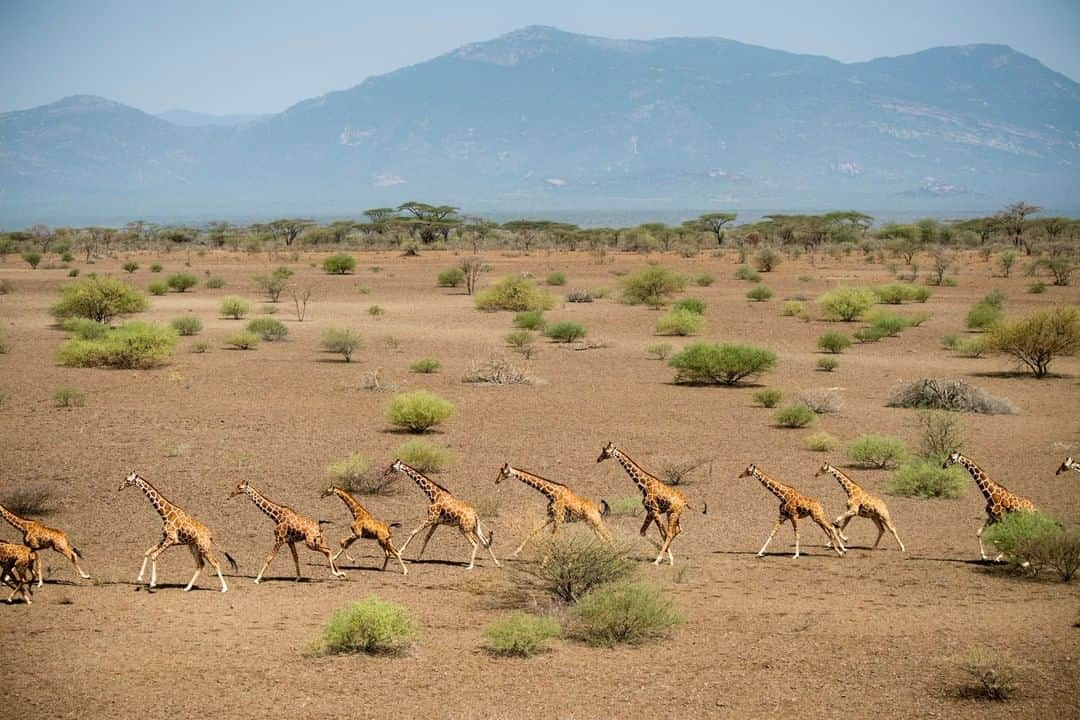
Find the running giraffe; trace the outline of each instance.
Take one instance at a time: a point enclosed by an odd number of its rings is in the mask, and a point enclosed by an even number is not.
[[[1,506],[0,507],[0,516],[23,534],[23,544],[35,551],[46,549],[51,549],[65,556],[74,566],[76,570],[83,579],[91,579],[90,575],[83,571],[78,561],[82,556],[81,552],[72,545],[67,535],[64,531],[46,526],[32,520],[21,517]],[[43,585],[42,560],[40,554],[35,552],[34,574],[39,588]]]
[[[322,493],[323,498],[335,495],[341,499],[353,515],[354,521],[351,526],[351,535],[341,540],[341,550],[333,556],[335,561],[343,552],[350,561],[356,562],[346,551],[358,539],[376,539],[384,553],[384,562],[382,568],[384,572],[392,555],[399,563],[405,576],[408,572],[400,553],[394,546],[391,540],[391,529],[402,525],[397,522],[388,524],[376,518],[358,501],[349,492],[339,487],[331,486]]]
[[[222,574],[220,565],[214,555],[212,534],[209,529],[178,506],[167,499],[136,472],[132,470],[120,484],[119,490],[134,486],[142,490],[163,520],[162,540],[146,551],[136,582],[142,582],[147,562],[151,562],[151,573],[149,588],[155,587],[157,558],[164,550],[174,545],[187,545],[196,562],[196,571],[183,591],[190,591],[207,561],[217,573],[221,584],[221,592],[227,592],[228,588]],[[225,551],[225,556],[235,573],[237,567],[235,560]]]
[[[900,539],[891,520],[889,512],[883,500],[867,492],[847,475],[828,462],[824,462],[816,473],[815,477],[828,473],[833,475],[847,495],[847,510],[832,523],[843,542],[847,542],[848,538],[842,533],[854,516],[869,518],[874,521],[879,531],[873,547],[877,548],[886,529],[892,533],[902,552],[906,552],[904,545]]]
[[[472,506],[457,498],[449,491],[399,459],[395,459],[385,473],[400,472],[414,481],[427,496],[430,502],[427,519],[411,533],[400,550],[402,555],[413,538],[425,527],[429,528],[422,544],[418,558],[422,556],[425,549],[435,530],[442,524],[456,526],[473,548],[468,569],[475,568],[475,560],[479,547],[483,544],[497,567],[502,567],[492,550],[493,531],[485,539],[476,510]]]
[[[1013,493],[1003,486],[991,480],[983,470],[970,459],[958,452],[953,452],[943,464],[943,469],[955,464],[960,464],[966,469],[975,481],[987,502],[985,509],[987,519],[977,532],[981,560],[987,560],[981,536],[986,528],[1001,521],[1007,512],[1036,512],[1036,506],[1029,500]],[[999,561],[1004,553],[999,553],[995,560]]]
[[[662,540],[654,564],[660,564],[666,552],[670,565],[674,564],[673,556],[670,549],[671,544],[681,531],[680,517],[689,506],[685,497],[681,491],[667,485],[643,469],[610,441],[602,450],[597,460],[598,463],[610,458],[615,458],[643,493],[642,503],[646,511],[645,519],[639,533],[644,538],[650,525],[655,522]],[[707,514],[707,504],[703,504],[702,514]],[[661,521],[661,515],[667,515],[666,524]]]
[[[613,538],[605,526],[602,518],[609,513],[609,505],[602,499],[600,505],[578,495],[565,485],[513,467],[506,463],[501,468],[494,483],[498,484],[504,479],[515,478],[535,489],[548,499],[547,520],[535,528],[512,554],[515,558],[533,538],[549,525],[552,525],[552,537],[557,533],[563,522],[585,521],[597,536],[609,544]]]
[[[1070,455],[1062,463],[1055,472],[1055,475],[1059,475],[1070,470],[1080,472],[1080,462],[1076,462]]]
[[[795,537],[795,553],[793,558],[797,559],[800,554],[800,541],[797,520],[809,516],[821,527],[829,539],[831,548],[835,550],[839,556],[843,556],[846,551],[837,529],[830,524],[820,502],[813,498],[801,494],[794,488],[779,482],[768,475],[754,464],[750,464],[739,477],[755,477],[771,492],[780,499],[779,518],[757,556],[762,557],[766,549],[777,532],[785,521],[790,520],[792,525]]]
[[[274,502],[253,488],[246,477],[238,483],[234,491],[230,493],[229,499],[245,494],[252,500],[256,507],[275,522],[275,542],[254,582],[258,584],[262,581],[263,575],[282,546],[288,543],[296,570],[296,581],[300,581],[302,576],[295,543],[302,540],[309,549],[322,553],[327,557],[332,577],[342,577],[346,574],[336,568],[332,551],[325,543],[319,521],[313,520],[300,515],[291,507]]]
[[[21,593],[26,605],[33,603],[31,598],[34,581],[34,573],[33,569],[37,561],[37,553],[29,547],[0,541],[0,581],[13,589],[6,602],[11,603],[17,593]]]

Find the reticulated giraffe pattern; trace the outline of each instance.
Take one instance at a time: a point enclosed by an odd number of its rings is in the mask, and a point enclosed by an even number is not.
[[[1070,470],[1080,472],[1080,462],[1076,462],[1071,456],[1065,457],[1065,459],[1057,469],[1054,475],[1059,475]]]
[[[0,541],[0,581],[13,589],[7,600],[10,604],[17,594],[21,594],[24,601],[27,605],[32,604],[32,591],[34,579],[34,568],[38,559],[38,554],[29,547]]]
[[[222,592],[227,592],[228,588],[213,550],[214,543],[211,531],[177,505],[168,500],[155,488],[136,472],[132,470],[120,485],[119,490],[134,486],[141,489],[163,520],[161,541],[146,551],[136,582],[142,582],[148,560],[151,565],[150,588],[155,587],[157,578],[157,559],[163,551],[174,545],[187,545],[196,563],[196,571],[183,591],[190,591],[207,563],[217,572]],[[235,572],[237,568],[235,560],[225,551],[225,556]]]
[[[375,539],[382,549],[385,556],[381,570],[385,570],[390,558],[394,557],[400,564],[403,575],[407,575],[408,571],[399,551],[394,546],[391,539],[391,528],[400,527],[400,523],[386,523],[376,518],[354,497],[347,491],[339,487],[331,486],[324,491],[323,497],[335,495],[342,500],[353,516],[353,522],[350,528],[351,534],[340,541],[340,550],[334,556],[334,562],[343,553],[352,562],[356,562],[348,553],[348,548],[356,541],[362,539]]]
[[[90,575],[81,568],[78,561],[82,556],[80,551],[72,544],[64,531],[46,526],[40,523],[20,516],[0,506],[0,516],[23,534],[23,544],[36,551],[47,549],[51,549],[61,554],[69,560],[83,579],[91,579]],[[42,562],[40,553],[36,553],[34,573],[39,587],[43,584]]]
[[[761,558],[773,538],[784,522],[791,521],[795,538],[795,552],[793,557],[797,559],[800,554],[800,539],[798,527],[798,520],[809,516],[825,533],[829,540],[829,546],[842,556],[846,551],[837,529],[830,523],[820,502],[814,498],[804,495],[792,487],[774,479],[754,464],[750,464],[739,477],[754,477],[780,500],[779,517],[771,532],[757,555]]]
[[[497,485],[504,479],[516,478],[526,485],[535,489],[548,499],[546,520],[529,533],[511,556],[516,557],[526,545],[548,526],[552,526],[552,537],[556,534],[564,522],[569,523],[580,521],[587,523],[594,533],[605,542],[611,542],[611,536],[602,519],[608,512],[607,503],[602,500],[600,505],[575,493],[566,485],[511,466],[507,463],[503,465],[495,481]]]
[[[846,474],[826,461],[815,474],[816,477],[826,473],[833,475],[847,495],[847,510],[832,523],[842,541],[846,543],[848,539],[843,532],[852,519],[856,516],[872,519],[878,529],[878,535],[873,546],[877,548],[885,531],[891,532],[902,552],[907,552],[896,531],[885,503],[882,499],[867,492]]]
[[[1002,520],[1007,512],[1036,512],[1036,506],[1029,500],[1013,493],[1003,486],[995,482],[975,463],[970,459],[958,452],[953,452],[944,463],[942,467],[946,468],[954,464],[960,464],[966,469],[975,481],[986,501],[985,511],[988,518],[976,533],[980,551],[980,555],[983,560],[987,559],[981,536],[986,528]],[[1004,554],[1000,552],[994,561],[1000,560]]]

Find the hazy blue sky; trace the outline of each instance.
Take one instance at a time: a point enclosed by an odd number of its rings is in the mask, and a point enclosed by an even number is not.
[[[215,113],[275,112],[305,98],[353,86],[367,77],[427,59],[469,42],[481,41],[529,24],[552,25],[568,31],[613,37],[718,36],[790,51],[820,54],[848,62],[912,52],[934,46],[983,42],[1008,44],[1074,79],[1080,78],[1080,3],[1076,0],[896,0],[764,0],[733,2],[683,0],[600,2],[562,0],[528,3],[487,0],[452,2],[375,2],[236,0],[170,2],[103,0],[0,0],[0,111],[25,108],[79,93],[102,95],[153,113],[176,107]]]

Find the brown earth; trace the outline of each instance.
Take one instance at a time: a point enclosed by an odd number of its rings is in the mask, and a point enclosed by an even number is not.
[[[901,554],[888,538],[873,552],[874,525],[857,518],[848,529],[853,550],[841,560],[821,547],[822,533],[803,521],[803,558],[790,559],[791,530],[783,527],[765,559],[754,556],[776,518],[777,501],[756,482],[736,476],[751,461],[821,500],[832,517],[845,507],[836,482],[812,476],[823,456],[801,448],[808,430],[782,430],[751,399],[753,385],[733,388],[675,386],[670,367],[645,355],[658,313],[608,300],[558,307],[549,317],[579,320],[610,346],[578,352],[546,344],[529,365],[542,384],[492,388],[460,382],[469,365],[499,348],[512,316],[477,312],[463,292],[433,287],[435,273],[457,261],[448,253],[427,252],[418,258],[362,253],[356,275],[328,277],[314,267],[322,256],[307,253],[291,266],[315,289],[307,321],[297,323],[283,297],[278,315],[289,327],[289,339],[246,352],[224,349],[221,340],[243,323],[219,318],[220,297],[238,293],[261,305],[250,276],[266,268],[266,256],[142,254],[133,281],[145,288],[150,263],[223,275],[230,287],[153,298],[148,320],[166,321],[190,311],[206,323],[201,337],[183,338],[171,362],[151,372],[61,368],[53,359],[63,336],[46,315],[65,270],[25,268],[10,258],[0,271],[16,290],[0,299],[0,318],[10,350],[0,357],[2,494],[22,485],[44,485],[60,499],[46,523],[68,529],[96,580],[82,582],[59,555],[48,553],[49,579],[32,604],[0,607],[0,679],[4,717],[199,717],[709,717],[1080,717],[1079,585],[1001,577],[975,561],[984,502],[972,483],[960,500],[932,501],[885,496],[909,552]],[[686,616],[671,638],[643,647],[604,650],[558,640],[550,653],[528,660],[502,660],[483,652],[481,629],[502,614],[508,574],[483,561],[466,573],[467,547],[457,533],[443,529],[407,577],[378,570],[377,548],[367,541],[353,547],[362,559],[344,581],[332,580],[320,556],[301,549],[307,583],[293,583],[288,552],[279,555],[262,586],[251,582],[272,542],[272,525],[247,499],[225,499],[240,476],[307,515],[334,520],[326,534],[333,544],[347,532],[345,508],[335,499],[320,500],[327,463],[355,451],[384,464],[408,437],[391,431],[383,417],[390,395],[360,389],[360,375],[376,367],[403,389],[429,388],[452,400],[459,410],[432,439],[449,446],[456,458],[438,480],[492,513],[496,551],[505,556],[544,508],[540,495],[520,485],[492,484],[504,460],[567,483],[594,499],[633,496],[636,490],[617,464],[594,462],[602,444],[612,439],[649,469],[675,459],[711,459],[711,468],[684,488],[692,501],[709,502],[709,515],[686,514],[673,568],[649,565],[655,549],[636,535],[641,516],[615,518],[612,529],[641,559],[640,577],[658,584]],[[888,390],[898,380],[929,376],[964,377],[1022,408],[1013,416],[964,416],[967,452],[994,477],[1060,519],[1080,517],[1080,482],[1052,472],[1065,455],[1080,449],[1078,358],[1061,359],[1046,381],[1015,374],[1003,358],[960,359],[940,349],[941,335],[961,332],[967,308],[993,287],[1005,290],[1009,313],[1080,300],[1074,287],[1026,295],[1027,277],[991,278],[991,265],[969,256],[954,288],[937,288],[928,304],[899,309],[929,311],[933,319],[897,338],[849,349],[832,375],[815,371],[815,339],[828,325],[779,316],[781,298],[816,295],[837,283],[874,283],[891,279],[886,268],[849,258],[788,261],[764,278],[777,295],[768,303],[748,303],[731,255],[662,261],[683,271],[712,271],[716,284],[686,291],[709,302],[705,340],[747,341],[777,350],[779,366],[758,382],[788,390],[837,386],[845,407],[815,424],[844,440],[866,431],[917,440],[913,411],[883,407]],[[115,491],[132,467],[213,529],[218,543],[241,562],[227,595],[204,573],[197,592],[180,592],[193,568],[188,552],[174,547],[158,563],[162,588],[150,593],[133,582],[144,550],[159,539],[160,520],[137,490]],[[371,594],[409,606],[423,625],[422,639],[403,658],[305,657],[304,650],[336,607]],[[586,253],[512,256],[491,251],[493,273],[566,271],[570,288],[618,287],[618,273],[645,265],[641,255],[616,255],[613,264],[596,265]],[[1022,692],[1009,703],[983,703],[957,694],[956,655],[987,647],[1022,665]],[[377,516],[402,522],[398,543],[421,521],[427,503],[416,487],[402,484],[394,496],[367,499]],[[367,340],[350,365],[318,351],[318,334],[331,325],[359,328]],[[51,395],[65,385],[88,393],[86,408],[57,409]],[[881,494],[889,472],[853,470],[854,479]],[[426,355],[442,361],[439,375],[410,375],[408,365]],[[123,276],[118,258],[82,269]],[[206,355],[188,352],[199,339],[212,342]],[[366,312],[376,302],[386,313],[376,318]],[[19,539],[6,525],[0,538]]]

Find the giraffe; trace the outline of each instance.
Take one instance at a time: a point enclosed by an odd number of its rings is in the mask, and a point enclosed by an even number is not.
[[[1070,455],[1062,463],[1055,472],[1055,475],[1059,475],[1068,471],[1069,469],[1080,473],[1080,462],[1076,462]]]
[[[355,561],[346,551],[358,539],[376,539],[384,553],[384,562],[382,568],[384,572],[391,556],[397,559],[405,576],[409,573],[399,551],[395,548],[391,540],[391,528],[400,527],[401,523],[396,522],[388,524],[375,518],[367,509],[348,492],[340,487],[331,486],[322,493],[323,498],[335,495],[341,499],[353,515],[354,521],[351,526],[351,535],[341,540],[341,550],[333,556],[335,561],[343,552],[350,561]]]
[[[151,562],[151,575],[148,588],[156,587],[156,568],[158,555],[173,545],[187,545],[196,562],[196,571],[183,591],[187,592],[191,590],[207,562],[217,572],[223,593],[228,591],[220,566],[213,553],[213,540],[211,531],[204,525],[175,504],[166,499],[161,493],[135,471],[131,471],[121,483],[118,490],[133,486],[142,490],[163,520],[161,541],[146,551],[136,582],[142,582],[147,562]],[[235,572],[238,568],[235,561],[227,552],[223,553]]]
[[[275,542],[254,581],[256,585],[262,581],[263,575],[282,546],[288,543],[296,570],[296,581],[303,579],[295,543],[302,540],[309,549],[322,553],[327,557],[332,577],[342,577],[346,574],[336,568],[332,551],[325,543],[319,521],[313,520],[300,515],[291,507],[274,502],[251,486],[247,478],[243,478],[230,494],[229,499],[245,494],[252,500],[256,507],[275,522]]]
[[[955,464],[960,464],[966,469],[975,481],[987,502],[985,509],[988,518],[976,533],[979,545],[981,560],[987,560],[981,535],[987,527],[1001,521],[1007,512],[1035,512],[1037,507],[1029,500],[1014,494],[1003,486],[991,480],[983,470],[970,459],[955,450],[943,464],[943,469]],[[999,553],[994,562],[1001,560],[1003,553]]]
[[[20,592],[27,606],[33,602],[31,598],[34,581],[34,568],[38,559],[36,551],[29,547],[0,541],[0,581],[13,588],[7,599],[7,603],[11,603],[16,594]]]
[[[63,555],[72,563],[79,574],[84,579],[91,579],[90,575],[83,571],[79,564],[78,559],[82,557],[81,552],[72,545],[67,535],[64,531],[46,526],[32,520],[21,517],[0,505],[0,516],[23,534],[23,544],[36,551],[47,549],[52,549]],[[34,573],[39,588],[43,585],[42,561],[40,554],[35,552],[35,560]]]
[[[771,492],[780,499],[779,518],[757,556],[762,557],[766,549],[781,526],[787,520],[791,521],[795,537],[795,553],[792,559],[797,559],[800,554],[800,541],[797,520],[808,516],[823,529],[830,541],[829,547],[835,550],[839,556],[843,556],[846,551],[838,531],[828,520],[821,503],[815,499],[801,494],[794,488],[777,481],[753,464],[749,464],[739,477],[755,477]]]
[[[603,448],[597,460],[598,463],[610,458],[615,458],[643,493],[642,503],[646,511],[645,519],[639,533],[644,538],[651,523],[655,523],[660,534],[662,542],[659,546],[659,553],[653,563],[659,566],[666,552],[669,564],[674,565],[673,556],[670,549],[671,544],[681,531],[680,517],[689,506],[685,497],[681,491],[667,485],[643,469],[633,460],[609,441]],[[661,515],[667,515],[667,523],[661,521]],[[707,503],[702,508],[703,515],[707,513]]]
[[[848,538],[842,533],[853,517],[858,516],[872,519],[877,526],[879,532],[873,547],[877,548],[886,529],[892,533],[902,552],[906,552],[904,545],[900,539],[891,520],[889,512],[883,500],[868,493],[847,475],[828,462],[824,462],[816,473],[815,477],[828,473],[833,475],[847,495],[847,510],[832,523],[843,542],[847,542]]]
[[[423,541],[418,558],[422,555],[435,530],[442,524],[456,526],[472,546],[472,555],[467,569],[472,570],[475,566],[475,560],[479,547],[483,544],[497,567],[501,565],[492,550],[493,532],[489,532],[485,540],[476,510],[472,506],[457,498],[449,491],[399,459],[395,459],[385,473],[399,472],[412,479],[429,498],[430,503],[426,520],[412,532],[400,550],[402,554],[413,538],[426,527],[428,532]]]
[[[557,533],[562,523],[584,520],[598,537],[609,544],[613,538],[601,519],[610,511],[606,501],[602,500],[600,505],[578,495],[565,485],[513,467],[506,463],[501,468],[494,483],[498,484],[504,479],[516,478],[538,491],[548,499],[547,520],[532,531],[512,554],[515,558],[533,538],[549,525],[552,525],[552,536]]]

